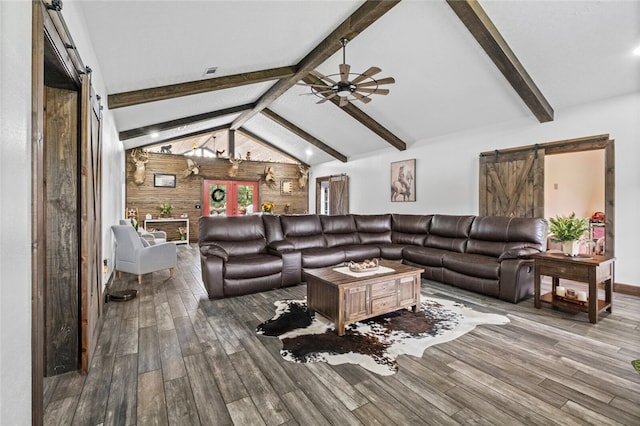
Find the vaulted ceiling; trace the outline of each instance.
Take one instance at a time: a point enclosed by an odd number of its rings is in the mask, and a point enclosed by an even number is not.
[[[537,124],[552,120],[556,110],[640,90],[640,58],[631,52],[640,44],[640,1],[406,1],[396,2],[311,1],[95,1],[79,2],[108,92],[108,106],[113,112],[125,149],[228,127],[271,144],[303,162],[311,165],[337,159],[341,161],[392,146],[398,150],[450,133],[526,118]],[[343,59],[339,39],[347,36],[346,61],[358,74],[375,65],[382,69],[380,77],[392,76],[396,80],[387,96],[374,95],[368,105],[355,101],[342,108],[330,101],[319,104],[308,88],[295,83],[314,81],[313,70],[325,75],[336,74]],[[218,67],[212,77],[203,75],[209,67]]]

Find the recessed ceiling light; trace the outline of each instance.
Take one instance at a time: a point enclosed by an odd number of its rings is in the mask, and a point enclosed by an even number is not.
[[[159,136],[159,132],[155,131],[157,132],[154,132],[150,133],[150,137],[153,138],[158,138]]]
[[[635,55],[640,56],[640,46],[639,46],[635,48],[633,52]]]
[[[312,155],[313,153],[313,151],[309,148],[307,148],[305,152],[305,153],[308,157]]]

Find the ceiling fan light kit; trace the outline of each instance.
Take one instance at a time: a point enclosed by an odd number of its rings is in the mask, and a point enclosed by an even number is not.
[[[346,45],[349,39],[343,38],[339,41],[342,45],[343,61],[339,66],[339,73],[325,76],[315,71],[311,73],[321,81],[321,84],[317,83],[300,83],[298,84],[310,87],[310,93],[321,98],[317,103],[323,103],[335,97],[339,97],[339,106],[345,106],[351,101],[357,100],[366,104],[371,101],[370,96],[374,94],[385,95],[389,93],[389,89],[380,89],[380,85],[395,83],[395,79],[391,77],[376,79],[372,77],[382,71],[379,67],[372,66],[363,73],[359,74],[350,72],[350,65],[346,63]]]

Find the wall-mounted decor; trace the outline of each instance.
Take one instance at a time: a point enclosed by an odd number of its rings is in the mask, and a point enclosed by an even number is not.
[[[167,187],[176,188],[176,175],[174,174],[154,173],[154,187]]]
[[[284,195],[291,195],[293,191],[293,180],[291,179],[282,179],[281,182],[281,194]]]
[[[412,202],[416,201],[415,174],[415,159],[410,159],[391,163],[391,202]]]

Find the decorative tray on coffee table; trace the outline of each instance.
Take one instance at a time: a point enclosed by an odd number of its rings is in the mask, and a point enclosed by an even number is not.
[[[350,261],[348,265],[350,271],[355,272],[365,272],[376,271],[379,267],[379,260],[376,258],[370,260],[366,260],[359,262]]]

